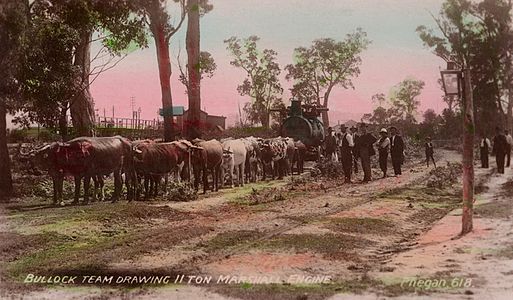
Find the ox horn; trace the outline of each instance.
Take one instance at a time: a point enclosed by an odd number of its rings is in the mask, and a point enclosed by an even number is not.
[[[136,147],[138,146],[133,146],[132,150],[137,153],[140,154],[143,152],[141,150]]]

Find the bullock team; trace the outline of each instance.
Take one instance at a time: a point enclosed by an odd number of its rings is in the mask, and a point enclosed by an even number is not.
[[[260,175],[263,180],[269,177],[280,179],[292,173],[293,164],[299,173],[302,173],[306,147],[302,142],[280,137],[268,139],[249,137],[239,139],[207,140],[196,139],[192,141],[184,140],[169,142],[159,142],[151,140],[130,141],[120,136],[112,137],[80,137],[63,143],[57,142],[27,153],[20,152],[21,156],[29,159],[33,164],[47,171],[53,182],[53,204],[62,203],[63,179],[67,176],[73,176],[75,185],[74,204],[78,204],[81,192],[81,186],[83,181],[84,203],[88,203],[90,196],[93,201],[103,198],[104,176],[114,175],[114,190],[111,201],[116,202],[121,197],[124,183],[126,187],[128,201],[140,198],[142,190],[145,198],[157,196],[163,179],[165,190],[170,175],[177,181],[193,181],[194,189],[198,190],[201,182],[204,194],[208,190],[216,191],[226,184],[230,186],[242,186],[248,182],[255,182]],[[93,181],[93,193],[89,192]]]

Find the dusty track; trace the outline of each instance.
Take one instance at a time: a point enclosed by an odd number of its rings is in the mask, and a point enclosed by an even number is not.
[[[431,227],[433,222],[444,216],[452,203],[435,203],[439,197],[450,199],[455,195],[425,194],[422,190],[428,169],[422,164],[415,164],[407,168],[402,176],[376,180],[367,184],[352,184],[348,185],[318,182],[293,189],[280,188],[284,183],[270,183],[283,198],[272,199],[256,205],[250,205],[244,200],[248,193],[238,195],[238,191],[227,191],[202,197],[198,201],[185,203],[161,203],[145,204],[148,210],[169,208],[178,218],[174,219],[166,215],[148,216],[139,224],[134,220],[137,231],[144,235],[147,225],[147,235],[157,234],[162,237],[158,245],[149,238],[132,240],[126,245],[120,243],[121,249],[105,259],[109,264],[100,270],[99,274],[148,273],[164,273],[211,276],[227,275],[250,276],[273,276],[273,282],[280,283],[293,275],[328,275],[339,285],[326,293],[321,289],[312,291],[313,298],[324,298],[339,291],[353,290],[346,282],[363,282],[362,290],[371,287],[373,283],[364,278],[370,271],[387,272],[383,266],[397,253],[416,245],[415,238]],[[198,293],[205,295],[213,291],[228,296],[259,299],[263,296],[270,299],[270,290],[240,291],[240,286],[203,285],[199,286],[180,286],[176,289],[162,289],[138,292],[122,292],[105,288],[93,291],[97,294],[115,295],[194,299],[191,295]],[[293,298],[302,293],[302,288],[283,291],[279,286],[276,299]],[[444,159],[438,163],[444,165],[444,161],[458,161],[460,156],[450,151],[440,151],[438,156]],[[96,228],[104,225],[87,221],[86,226],[93,232],[104,232],[105,228]],[[56,233],[69,235],[70,229],[56,228]],[[125,255],[133,248],[145,248],[144,251],[135,251],[133,255]],[[114,233],[122,226],[116,223]],[[35,292],[30,296],[37,296],[41,292]]]

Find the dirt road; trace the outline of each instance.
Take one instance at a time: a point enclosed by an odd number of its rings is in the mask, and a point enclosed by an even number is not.
[[[372,299],[384,295],[398,295],[418,293],[419,289],[404,288],[401,284],[407,276],[424,276],[420,267],[421,255],[434,240],[453,235],[453,231],[445,230],[443,235],[429,230],[439,220],[459,205],[458,186],[439,189],[426,188],[425,183],[429,170],[422,164],[413,164],[402,176],[376,180],[366,185],[356,184],[344,185],[337,181],[313,181],[296,177],[293,181],[269,182],[248,185],[243,188],[208,195],[195,202],[171,202],[96,204],[85,207],[44,208],[32,203],[11,204],[4,209],[10,227],[3,232],[18,241],[4,251],[20,253],[1,262],[9,282],[23,281],[29,273],[41,275],[113,275],[119,277],[136,275],[171,276],[200,276],[204,279],[213,278],[211,283],[196,278],[189,284],[146,285],[128,290],[107,284],[74,286],[58,285],[42,288],[35,284],[18,285],[12,283],[6,287],[29,298],[52,297],[69,298],[86,296],[182,299],[218,299],[233,298],[256,299],[295,299],[306,296],[310,300],[357,293]],[[453,152],[445,151],[438,154],[444,161],[457,161],[460,157]],[[453,218],[447,228],[458,227],[454,211],[448,218]],[[491,189],[480,196],[487,199],[496,196]],[[489,180],[499,185],[507,176]],[[268,282],[273,284],[250,284],[239,281]],[[468,289],[464,288],[450,290],[460,294]],[[434,250],[423,257],[428,263]],[[483,231],[478,222],[475,235]],[[487,178],[488,174],[480,172],[479,178]]]

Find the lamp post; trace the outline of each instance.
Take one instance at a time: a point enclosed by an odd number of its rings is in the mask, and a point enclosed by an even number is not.
[[[462,227],[461,236],[473,230],[473,213],[474,191],[474,167],[473,163],[474,159],[474,143],[475,129],[473,109],[473,99],[470,70],[466,68],[461,70],[455,70],[455,62],[447,62],[447,70],[441,71],[442,82],[446,96],[456,95],[461,97],[462,103],[463,127],[463,199],[462,222]]]

